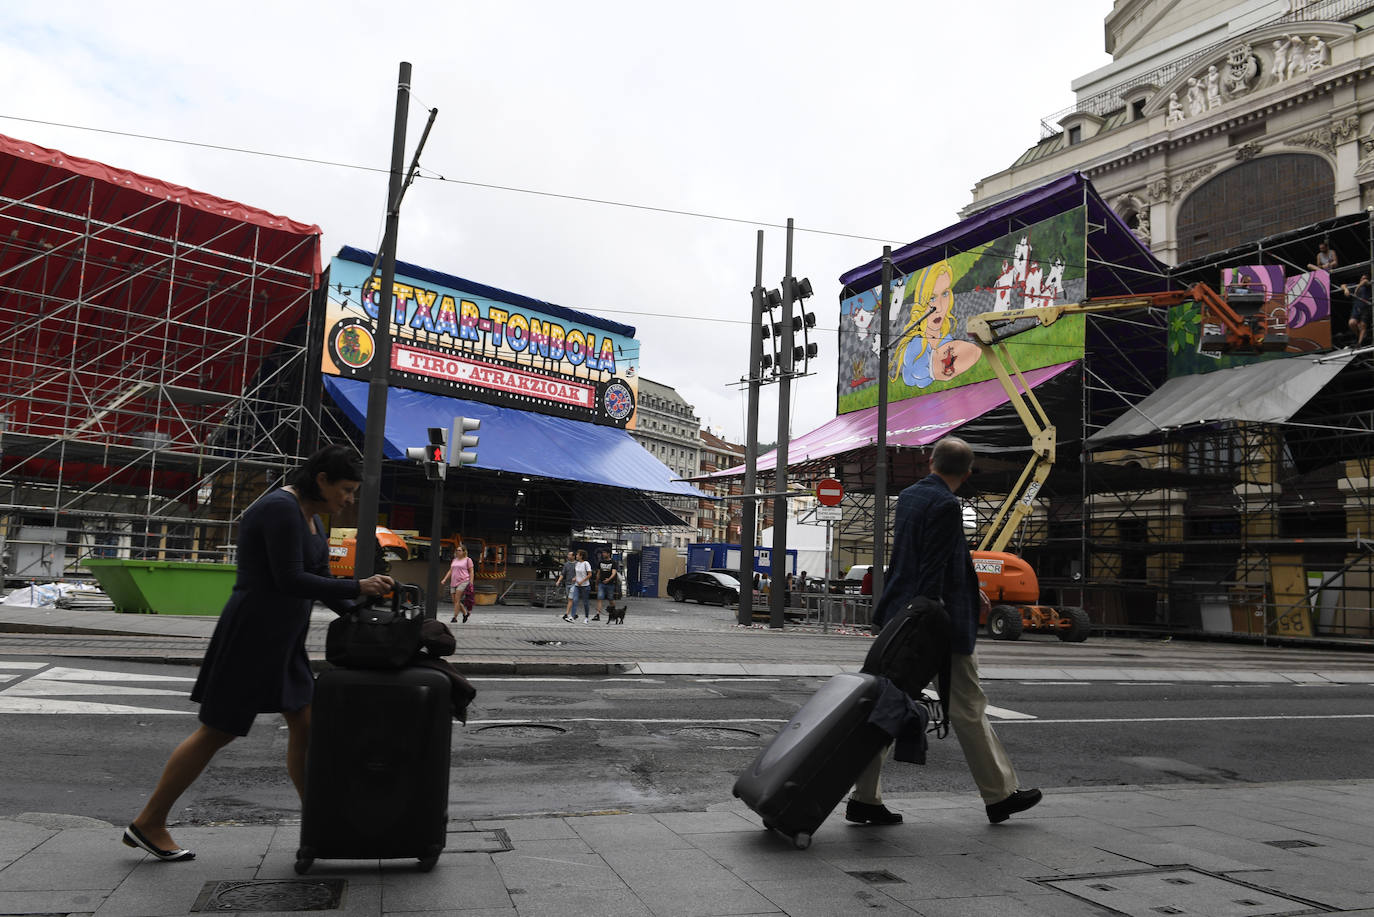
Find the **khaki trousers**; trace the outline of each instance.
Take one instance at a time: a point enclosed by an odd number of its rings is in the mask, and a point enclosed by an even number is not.
[[[950,720],[984,805],[1002,801],[1017,790],[1018,782],[1014,768],[1005,750],[986,717],[987,699],[979,682],[976,657],[972,655],[951,654],[951,677]],[[852,798],[861,803],[882,804],[881,770],[892,749],[890,744],[869,763],[856,782]]]
[[[985,804],[1000,802],[1010,796],[1019,787],[1015,770],[1003,746],[993,730],[986,716],[987,700],[980,683],[975,655],[951,654],[951,671],[950,721],[976,785]]]

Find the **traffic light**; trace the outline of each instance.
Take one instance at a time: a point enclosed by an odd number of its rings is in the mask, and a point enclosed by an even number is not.
[[[429,444],[419,447],[409,447],[406,451],[407,457],[421,463],[429,480],[438,480],[444,478],[447,464],[446,457],[446,449],[447,431],[442,428],[427,428]]]
[[[448,465],[459,466],[476,463],[478,457],[475,451],[479,443],[479,436],[474,432],[480,429],[481,423],[480,419],[461,417],[453,417],[453,439],[454,447],[448,455]]]

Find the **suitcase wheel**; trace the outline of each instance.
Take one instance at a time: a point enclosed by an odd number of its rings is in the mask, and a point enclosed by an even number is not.
[[[297,852],[294,869],[297,875],[304,875],[312,866],[315,858],[312,849],[304,847],[300,847]]]
[[[436,845],[429,848],[426,856],[420,858],[418,867],[420,872],[428,872],[432,870],[437,863],[440,854],[442,850],[441,846]]]
[[[800,832],[791,838],[796,849],[803,850],[807,849],[810,845],[812,837],[809,833],[804,832]]]

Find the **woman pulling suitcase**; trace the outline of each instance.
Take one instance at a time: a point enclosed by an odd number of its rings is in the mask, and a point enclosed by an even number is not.
[[[265,494],[245,512],[239,530],[236,583],[218,622],[190,698],[200,704],[200,727],[174,749],[146,806],[125,830],[122,842],[168,862],[194,859],[194,852],[178,846],[165,826],[170,810],[222,747],[248,732],[258,713],[281,712],[288,726],[287,771],[302,797],[314,682],[305,645],[313,599],[322,601],[339,611],[347,610],[358,596],[384,596],[395,585],[390,577],[378,574],[358,581],[329,576],[327,539],[320,515],[338,513],[354,502],[363,475],[351,449],[327,445],[289,476],[287,486]]]

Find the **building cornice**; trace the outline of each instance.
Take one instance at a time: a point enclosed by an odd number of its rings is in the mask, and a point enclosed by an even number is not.
[[[1225,112],[1220,112],[1210,118],[1159,134],[1124,151],[1118,150],[1078,167],[1091,178],[1098,177],[1136,162],[1152,158],[1160,153],[1178,150],[1220,134],[1227,134],[1253,123],[1267,120],[1270,115],[1309,102],[1374,74],[1374,58],[1329,68],[1318,77],[1314,77],[1298,90],[1251,98],[1251,104]],[[1332,124],[1314,130],[1332,132],[1340,142],[1350,138],[1350,118],[1356,118],[1353,130],[1358,131],[1358,116],[1354,105],[1343,105]],[[1289,142],[1289,136],[1266,136],[1266,145]],[[1309,146],[1334,153],[1334,146],[1323,140]],[[1225,159],[1235,154],[1229,150]]]

